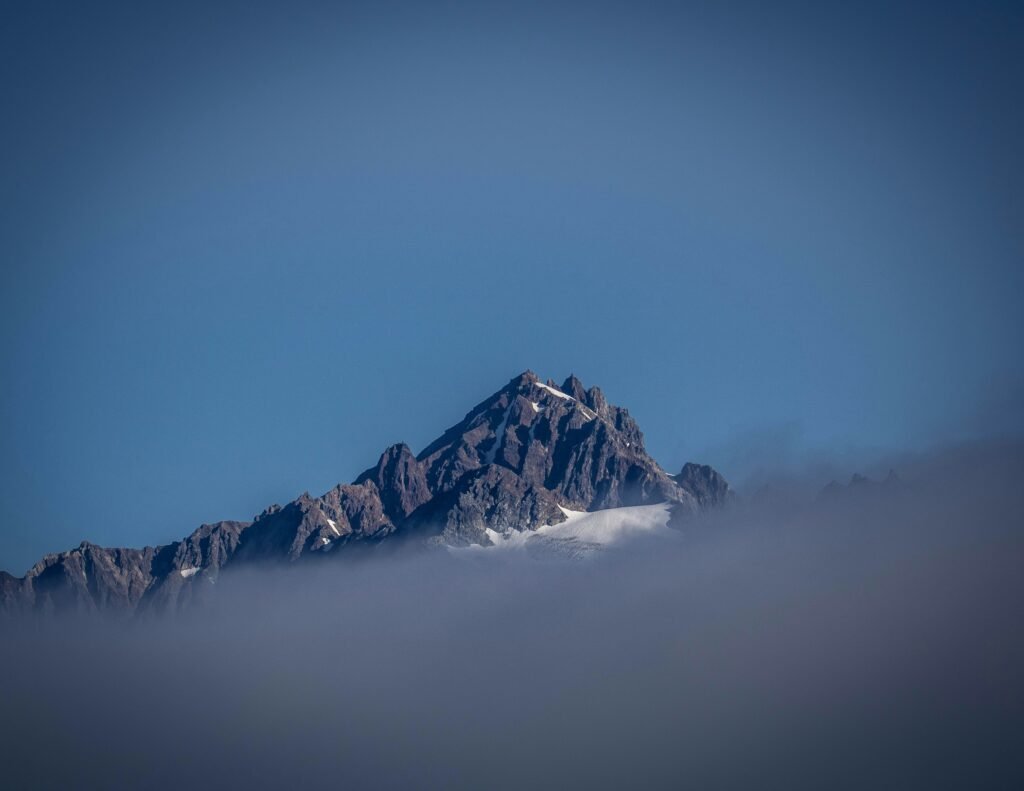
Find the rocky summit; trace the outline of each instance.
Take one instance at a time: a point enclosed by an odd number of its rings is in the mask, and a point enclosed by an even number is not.
[[[73,550],[45,556],[22,579],[0,571],[0,612],[106,611],[165,611],[178,609],[204,593],[224,570],[262,563],[326,562],[355,548],[412,543],[426,546],[487,547],[561,523],[579,513],[661,504],[671,511],[671,524],[677,526],[699,511],[727,504],[733,494],[723,477],[707,465],[686,464],[678,475],[669,475],[646,452],[642,433],[626,409],[610,404],[598,387],[587,388],[573,375],[560,385],[525,371],[482,402],[417,455],[406,444],[395,444],[351,483],[340,484],[318,498],[306,493],[286,505],[272,505],[250,522],[228,521],[203,525],[185,539],[165,546],[115,550],[84,542]]]

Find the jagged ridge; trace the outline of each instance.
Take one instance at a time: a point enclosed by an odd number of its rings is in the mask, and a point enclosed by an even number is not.
[[[487,529],[503,534],[557,524],[565,518],[559,506],[584,511],[663,502],[672,503],[674,523],[701,509],[720,505],[732,497],[727,482],[710,467],[687,463],[677,476],[669,476],[646,452],[641,431],[626,409],[608,403],[599,387],[587,388],[573,375],[560,386],[527,370],[474,408],[416,456],[406,444],[393,445],[351,484],[340,484],[316,499],[306,493],[285,506],[272,505],[250,522],[225,521],[202,526],[185,539],[165,546],[139,549],[106,549],[86,542],[67,552],[47,555],[21,579],[0,571],[0,610],[169,610],[202,596],[225,567],[259,563],[293,562],[322,556],[354,543],[372,547],[392,538],[448,545],[490,544]]]

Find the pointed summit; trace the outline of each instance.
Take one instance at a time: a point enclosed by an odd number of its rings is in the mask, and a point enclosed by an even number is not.
[[[510,381],[508,386],[514,389],[518,389],[529,386],[539,381],[538,375],[531,370],[527,369],[515,377]]]
[[[608,407],[607,401],[602,391],[596,386],[592,386],[586,393],[586,397],[585,401],[588,407],[589,407],[600,415],[604,415]]]
[[[696,503],[694,496],[677,485],[646,453],[641,432],[626,410],[608,404],[598,388],[587,391],[579,379],[571,374],[560,388],[551,378],[544,385],[531,370],[513,378],[507,386],[479,404],[458,424],[449,429],[416,457],[424,469],[428,486],[435,495],[452,490],[464,475],[485,466],[495,464],[512,470],[529,484],[556,492],[566,506],[586,510],[665,501]]]
[[[431,494],[422,469],[409,447],[404,443],[398,443],[389,447],[381,456],[376,466],[367,470],[356,479],[355,484],[361,484],[367,481],[372,481],[378,490],[384,511],[391,520],[396,523],[408,516],[413,510],[431,498]]]
[[[586,392],[581,381],[573,374],[570,374],[570,376],[565,380],[560,389],[565,393],[571,396],[581,402],[585,402],[586,396]]]

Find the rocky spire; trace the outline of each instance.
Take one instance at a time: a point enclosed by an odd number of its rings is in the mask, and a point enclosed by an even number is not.
[[[431,494],[422,468],[408,446],[402,442],[389,447],[381,456],[376,466],[367,470],[356,479],[356,484],[372,481],[378,490],[384,511],[394,523],[398,523],[430,498]]]
[[[579,378],[570,375],[559,388],[550,378],[545,385],[531,372],[526,372],[484,401],[425,450],[417,459],[424,466],[429,487],[436,493],[448,491],[467,473],[493,463],[510,469],[531,484],[556,492],[568,506],[585,510],[660,501],[691,502],[692,496],[678,486],[646,453],[641,432],[626,410],[609,405],[598,388],[587,391]]]
[[[581,402],[586,402],[586,392],[581,381],[573,374],[571,374],[563,383],[561,387],[561,391],[571,396]]]

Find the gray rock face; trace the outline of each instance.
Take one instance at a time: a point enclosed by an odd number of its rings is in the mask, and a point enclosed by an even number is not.
[[[260,561],[267,562],[294,561],[307,554],[329,552],[337,546],[360,540],[379,539],[395,530],[395,526],[385,514],[378,490],[372,480],[358,484],[341,484],[317,499],[306,493],[284,507],[269,510],[260,515],[241,538],[233,561]]]
[[[384,511],[393,523],[398,523],[431,498],[431,490],[427,483],[425,472],[407,445],[400,443],[388,448],[382,455],[377,465],[361,474],[356,480],[357,485],[371,480],[378,490]]]
[[[530,483],[509,469],[494,464],[490,464],[463,476],[455,487],[437,496],[412,514],[404,528],[409,536],[431,538],[450,546],[467,546],[473,544],[489,546],[493,543],[486,533],[488,529],[504,535],[514,531],[536,530],[539,526],[556,524],[565,520],[554,493]]]
[[[137,606],[158,609],[173,607],[199,570],[209,579],[227,562],[238,544],[239,537],[249,522],[221,522],[202,526],[183,541],[163,546],[138,549],[111,549],[84,542],[76,549],[46,556],[21,579],[0,572],[0,611],[31,610],[42,612],[72,611],[91,612],[132,609]]]
[[[720,505],[732,495],[727,483],[711,467],[687,464],[678,476],[668,476],[645,450],[642,432],[626,410],[610,404],[597,387],[587,388],[572,374],[559,387],[552,379],[544,383],[528,370],[473,408],[464,418],[416,456],[405,444],[395,444],[351,484],[340,484],[318,498],[305,494],[284,506],[273,505],[250,522],[222,522],[202,526],[181,542],[141,549],[105,549],[85,542],[75,550],[47,556],[20,579],[0,571],[0,612],[30,611],[169,610],[182,606],[211,589],[221,571],[251,563],[280,563],[321,558],[355,543],[372,546],[393,537],[453,545],[490,544],[488,532],[528,531],[565,520],[559,506],[587,510],[661,502],[673,502],[673,524],[679,524],[698,509]]]
[[[251,522],[223,521],[213,524],[204,524],[184,540],[170,546],[175,548],[173,557],[170,562],[170,569],[178,571],[183,569],[200,568],[216,571],[228,562],[238,547],[243,533],[251,524]]]
[[[694,497],[701,508],[708,508],[721,506],[726,504],[734,497],[733,493],[724,477],[710,466],[691,463],[686,463],[679,474],[673,477],[675,482]]]
[[[31,597],[34,607],[45,611],[68,610],[88,612],[103,608],[121,608],[129,606],[140,600],[151,580],[151,566],[156,553],[156,549],[106,549],[83,541],[78,548],[65,552],[46,556],[30,570],[26,577],[26,593]]]
[[[230,561],[240,542],[242,533],[250,526],[249,522],[224,521],[216,523],[203,525],[182,541],[157,548],[151,568],[152,579],[138,604],[141,610],[158,612],[173,611],[195,598],[200,598],[204,592],[204,583],[207,588],[215,581],[220,570]]]
[[[679,502],[684,508],[696,507],[694,497],[675,483],[646,452],[641,431],[625,409],[609,405],[598,387],[586,391],[576,377],[568,378],[561,389],[552,382],[542,383],[529,371],[511,380],[507,386],[480,404],[417,457],[426,470],[427,482],[437,493],[449,490],[468,472],[492,463],[509,468],[533,485],[557,492],[567,506],[585,510],[667,501]]]

